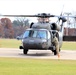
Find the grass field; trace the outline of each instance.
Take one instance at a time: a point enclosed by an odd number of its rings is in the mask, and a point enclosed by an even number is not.
[[[14,39],[0,39],[0,48],[17,48],[21,45],[21,41]],[[60,49],[67,50],[76,50],[76,42],[63,42],[62,48]]]
[[[64,50],[76,50],[76,42],[63,42],[62,47],[61,49]]]
[[[14,39],[0,39],[0,48],[18,48],[19,46],[20,44],[21,46],[21,41]]]
[[[46,60],[42,59],[32,59],[18,58],[0,58],[0,75],[76,75],[76,61],[74,60],[58,60],[44,59]]]

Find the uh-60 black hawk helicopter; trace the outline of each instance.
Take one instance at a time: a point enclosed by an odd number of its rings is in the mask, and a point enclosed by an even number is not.
[[[32,50],[30,49],[37,50],[50,50],[55,53],[53,54],[56,55],[57,53],[56,46],[54,42],[53,41],[54,37],[57,37],[58,39],[59,49],[58,53],[59,52],[62,45],[63,38],[63,34],[64,30],[63,23],[66,22],[66,19],[62,17],[59,17],[59,21],[58,22],[61,20],[62,21],[61,25],[57,25],[57,23],[50,23],[50,21],[47,22],[46,19],[50,20],[48,19],[51,17],[56,17],[56,16],[44,13],[40,13],[42,14],[34,15],[26,15],[26,17],[38,17],[39,22],[35,23],[31,23],[30,26],[30,28],[25,30],[24,35],[23,33],[22,37],[17,37],[17,39],[21,39],[22,41],[22,46],[19,46],[20,49],[23,49],[23,53],[26,54],[27,54],[27,53],[29,49]]]
[[[50,50],[55,53],[53,54],[56,55],[57,53],[55,44],[52,42],[53,38],[56,37],[58,38],[59,47],[59,51],[62,45],[63,40],[64,26],[63,25],[66,21],[66,19],[62,16],[51,15],[46,13],[39,13],[41,14],[33,15],[4,15],[2,16],[16,17],[35,17],[42,18],[43,21],[42,22],[32,23],[30,24],[30,28],[26,29],[22,36],[18,36],[17,39],[22,40],[22,46],[19,46],[20,49],[23,49],[23,53],[26,54],[27,54],[27,53],[29,49],[32,50],[30,49],[37,50]],[[58,21],[56,22],[60,22],[61,20],[61,24],[59,25],[60,24],[53,22],[55,23],[50,23],[50,20],[49,22],[45,22],[44,19],[46,18],[50,18],[51,17],[58,17]]]

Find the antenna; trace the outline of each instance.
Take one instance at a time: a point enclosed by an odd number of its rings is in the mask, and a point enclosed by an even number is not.
[[[64,5],[63,5],[60,16],[62,16],[63,11],[64,7]]]
[[[61,17],[63,12],[64,6],[63,4],[60,15]],[[58,21],[57,19],[56,24],[58,22],[59,25],[60,21],[60,17],[58,17]]]

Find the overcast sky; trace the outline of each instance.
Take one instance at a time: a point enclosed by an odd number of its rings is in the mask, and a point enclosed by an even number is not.
[[[0,13],[3,14],[34,14],[42,12],[46,12],[51,13],[60,14],[60,13],[62,10],[63,8],[63,12],[65,12],[76,11],[76,0],[0,0]],[[64,9],[63,7],[64,5]]]
[[[19,15],[26,14],[35,14],[44,12],[53,14],[60,15],[60,14],[62,11],[65,12],[69,12],[76,11],[76,0],[0,0],[0,14],[21,14]]]

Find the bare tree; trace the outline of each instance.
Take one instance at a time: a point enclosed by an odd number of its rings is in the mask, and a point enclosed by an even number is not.
[[[24,27],[25,26],[29,26],[29,20],[24,17],[17,17],[16,20],[18,23],[20,25]]]
[[[76,17],[74,17],[73,22],[74,28],[76,28]],[[74,16],[76,16],[76,11],[73,11],[72,14]]]

